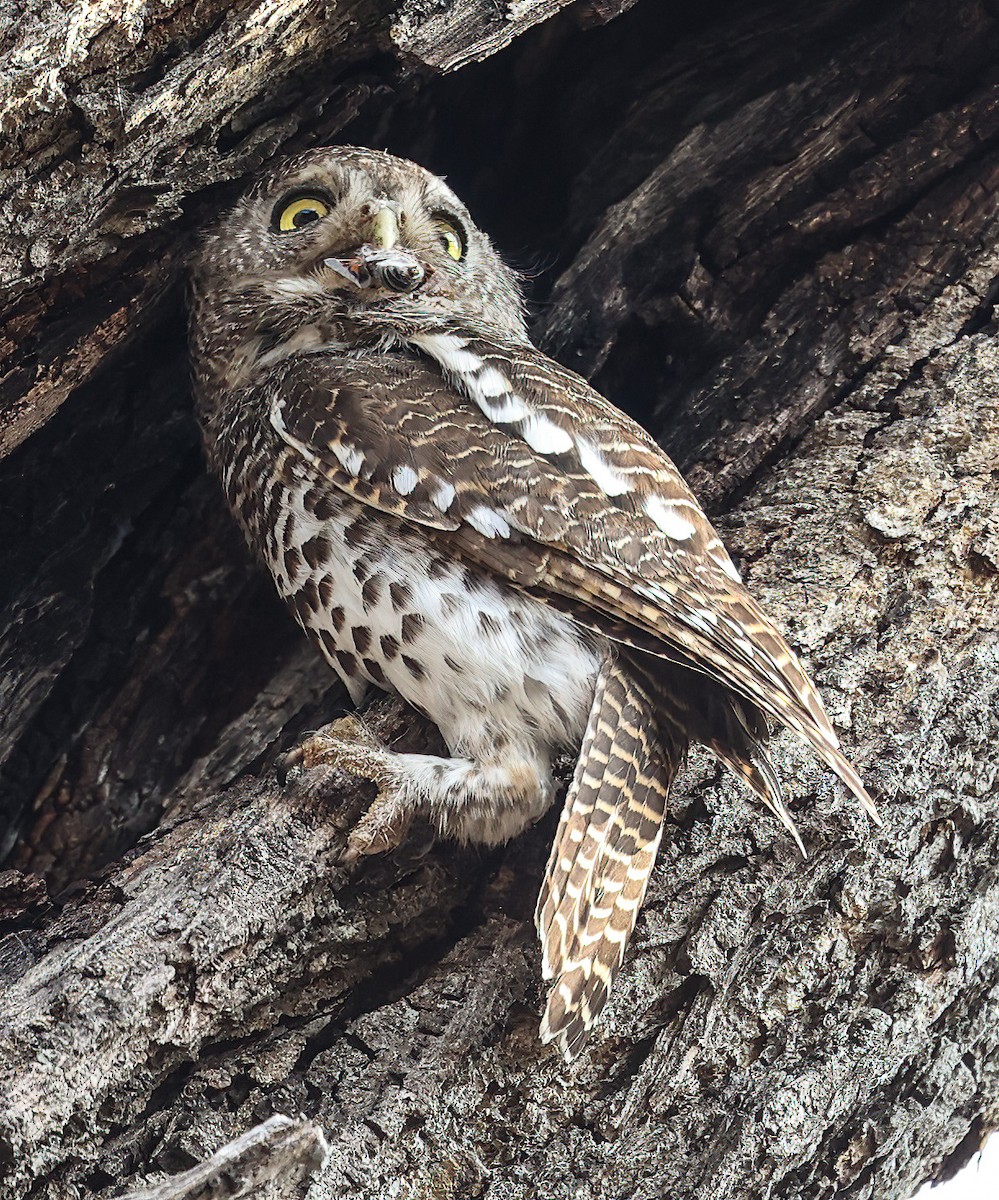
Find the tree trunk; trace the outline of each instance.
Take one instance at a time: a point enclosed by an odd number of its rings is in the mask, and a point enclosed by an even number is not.
[[[0,1197],[245,1196],[424,1200],[722,1200],[848,1197],[899,1200],[964,1163],[999,1119],[999,426],[994,301],[999,293],[999,15],[992,0],[708,4],[370,0],[7,8],[0,121],[6,295],[0,315],[0,509],[5,523],[0,624],[0,764]],[[302,640],[247,553],[202,462],[188,391],[181,271],[198,230],[272,155],[335,139],[387,147],[442,172],[530,280],[539,342],[654,430],[707,503],[753,590],[801,649],[886,820],[875,832],[832,778],[785,736],[773,747],[810,854],[806,862],[707,755],[695,754],[675,789],[658,870],[610,1006],[587,1053],[571,1068],[539,1044],[540,960],[530,917],[556,815],[492,855],[414,838],[400,853],[350,873],[336,864],[344,828],[371,791],[335,773],[282,788],[272,764],[301,732],[342,712],[347,698]],[[436,733],[396,701],[381,700],[367,719],[403,746],[433,746]]]

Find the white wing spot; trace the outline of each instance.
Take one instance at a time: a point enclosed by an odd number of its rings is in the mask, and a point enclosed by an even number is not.
[[[357,447],[347,443],[335,443],[330,446],[336,458],[347,473],[355,477],[359,476],[364,460],[363,455]]]
[[[682,541],[689,539],[695,533],[695,526],[678,512],[673,504],[654,494],[646,497],[644,507],[647,514],[664,534],[673,540]]]
[[[498,536],[505,538],[510,536],[510,526],[503,516],[499,512],[484,505],[478,505],[471,509],[466,516],[467,522],[485,537],[492,538]]]
[[[508,379],[495,368],[487,364],[475,377],[473,384],[477,394],[485,398],[495,398],[512,392],[513,388]]]
[[[729,578],[739,583],[743,582],[741,575],[727,556],[724,557],[712,555],[713,560]]]
[[[526,442],[539,454],[556,454],[568,452],[573,446],[573,440],[570,434],[543,415],[533,414],[525,418],[521,426],[521,434]]]
[[[500,371],[484,362],[478,354],[468,349],[465,341],[452,334],[425,334],[411,340],[431,355],[444,369],[462,380],[470,396],[489,419],[502,425],[526,419],[530,411],[524,401],[512,391],[512,385]]]
[[[479,395],[473,391],[473,398],[483,413],[493,422],[501,424],[507,424],[522,420],[529,415],[529,409],[521,398],[513,394],[507,394],[498,403]]]
[[[705,619],[701,612],[695,613],[686,613],[684,617],[684,623],[692,628],[697,630],[710,636],[712,632],[711,624]]]
[[[479,370],[483,365],[482,359],[475,353],[467,349],[467,343],[453,334],[426,334],[412,339],[415,343],[423,348],[447,370],[464,377]]]
[[[452,503],[456,494],[456,490],[453,485],[445,481],[439,481],[435,489],[431,494],[431,499],[434,505],[443,512],[446,512]]]
[[[604,494],[611,497],[623,494],[630,490],[631,485],[622,473],[609,464],[598,448],[586,438],[576,437],[577,450],[582,467],[591,477]]]
[[[400,495],[407,496],[411,494],[419,481],[418,473],[410,465],[404,465],[394,469],[391,477],[393,486]]]
[[[755,648],[744,630],[738,622],[726,617],[722,617],[722,622],[728,629],[732,638],[748,656],[752,657],[755,652]]]

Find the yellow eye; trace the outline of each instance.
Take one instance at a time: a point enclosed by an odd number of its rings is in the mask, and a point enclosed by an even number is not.
[[[448,255],[456,261],[460,261],[465,253],[465,244],[459,231],[449,222],[438,217],[434,223],[440,237],[443,246]]]
[[[280,231],[289,232],[300,230],[328,215],[330,208],[326,202],[314,196],[298,196],[290,201],[280,204],[276,212],[275,224]]]

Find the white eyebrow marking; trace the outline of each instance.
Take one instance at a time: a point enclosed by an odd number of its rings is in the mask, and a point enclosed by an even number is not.
[[[573,448],[573,440],[570,434],[543,415],[533,414],[524,419],[520,427],[521,434],[530,447],[540,454],[564,453]]]
[[[405,497],[411,494],[419,481],[418,473],[409,465],[403,465],[396,468],[392,474],[392,483],[396,491]]]
[[[681,541],[689,539],[695,533],[695,526],[688,520],[679,514],[673,504],[660,496],[653,494],[646,497],[644,504],[645,511],[663,533],[674,540]]]
[[[601,451],[588,439],[577,436],[576,445],[581,465],[587,472],[605,495],[613,497],[623,494],[631,490],[631,485],[624,475],[608,463]]]

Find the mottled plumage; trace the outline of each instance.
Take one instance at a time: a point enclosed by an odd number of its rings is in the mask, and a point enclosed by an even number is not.
[[[489,844],[508,839],[537,819],[554,800],[552,761],[566,750],[579,755],[536,909],[545,977],[553,981],[541,1032],[571,1056],[581,1047],[621,963],[657,852],[669,789],[691,739],[705,744],[742,777],[797,837],[762,744],[768,716],[798,733],[836,771],[873,815],[870,799],[839,746],[815,690],[789,647],[743,586],[720,540],[670,461],[650,437],[579,378],[532,347],[515,278],[444,182],[410,163],[377,152],[342,147],[305,154],[259,182],[207,239],[195,270],[192,339],[199,408],[208,451],[236,515],[304,629],[360,702],[369,684],[396,691],[436,721],[453,758],[398,754],[373,743],[360,726],[329,727],[296,753],[305,765],[326,757],[377,779],[380,797],[350,837],[349,858],[397,845],[414,813],[428,815],[445,835]]]

